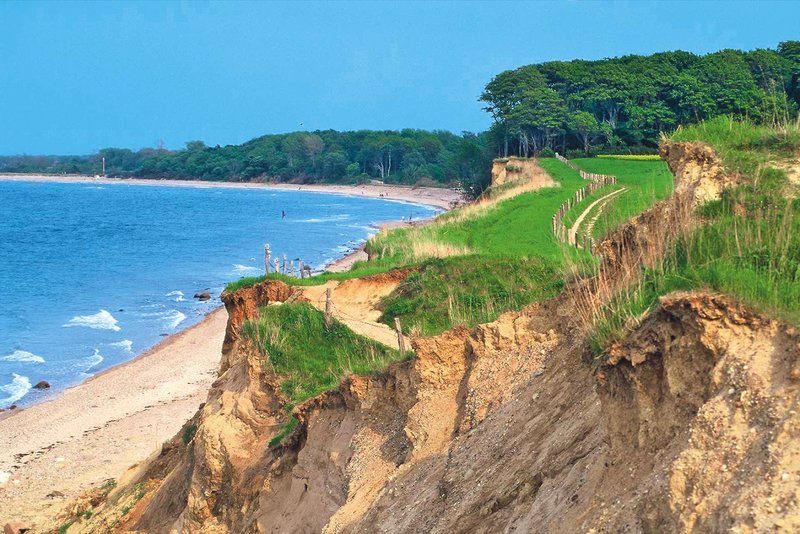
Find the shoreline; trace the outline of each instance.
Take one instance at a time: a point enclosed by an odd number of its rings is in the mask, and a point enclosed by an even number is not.
[[[197,323],[165,338],[131,359],[103,370],[79,383],[51,394],[29,405],[0,413],[0,522],[20,520],[33,525],[52,520],[65,504],[85,490],[98,485],[108,478],[120,476],[130,467],[145,459],[166,440],[172,438],[205,400],[212,382],[217,378],[227,319],[225,308],[221,304]],[[357,186],[325,185],[297,186],[282,184],[207,182],[172,180],[131,180],[31,175],[0,175],[0,180],[38,182],[147,185],[154,186],[266,188],[348,195],[429,205],[446,211],[462,201],[462,196],[454,190],[373,184]],[[362,245],[324,266],[327,271],[346,271],[358,260],[367,258]],[[404,221],[385,221],[376,225],[379,229],[402,226]]]
[[[463,195],[454,189],[442,188],[419,187],[389,184],[342,185],[338,184],[300,184],[257,182],[234,182],[191,180],[95,177],[71,175],[67,176],[32,174],[0,174],[0,181],[19,182],[117,185],[131,185],[175,187],[262,189],[324,193],[370,198],[391,201],[399,201],[425,205],[447,210],[463,201]]]
[[[167,338],[130,360],[112,367],[33,405],[7,412],[0,421],[0,522],[19,520],[32,524],[51,520],[69,500],[109,478],[121,476],[128,468],[144,459],[178,431],[206,399],[211,384],[217,377],[227,317],[224,307],[219,307],[206,315],[200,322]]]

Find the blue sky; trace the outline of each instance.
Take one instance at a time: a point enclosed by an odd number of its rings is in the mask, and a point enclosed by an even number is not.
[[[168,148],[179,148],[188,140],[201,139],[210,144],[239,143],[261,134],[308,129],[394,129],[406,127],[478,131],[489,127],[489,118],[477,100],[485,83],[497,72],[525,64],[555,59],[592,58],[678,49],[700,53],[726,48],[775,47],[780,40],[800,39],[800,2],[753,3],[649,2],[587,2],[521,3],[382,2],[378,3],[179,3],[72,3],[0,2],[0,154],[84,154],[110,145],[138,149],[163,141]]]

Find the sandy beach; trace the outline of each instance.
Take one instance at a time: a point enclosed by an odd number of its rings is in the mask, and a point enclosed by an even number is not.
[[[0,174],[0,180],[15,181],[69,183],[114,184],[185,187],[217,187],[255,189],[264,188],[313,192],[380,198],[423,204],[445,209],[451,208],[454,204],[462,201],[462,194],[452,189],[375,184],[353,185],[335,185],[317,184],[311,185],[250,182],[223,182],[191,180],[98,178],[87,176],[71,176],[20,174]]]
[[[212,312],[198,324],[170,337],[135,359],[110,369],[46,401],[21,410],[6,412],[0,422],[0,522],[19,520],[35,524],[38,517],[51,517],[61,509],[69,499],[106,479],[120,477],[128,467],[144,459],[167,439],[173,436],[206,398],[208,388],[216,377],[227,318],[224,307]]]
[[[73,497],[107,479],[120,477],[127,468],[143,460],[175,434],[205,400],[209,386],[216,377],[227,317],[224,307],[211,313],[198,324],[168,338],[129,362],[112,368],[45,401],[27,408],[0,413],[0,524],[14,520],[32,525],[55,516]],[[120,183],[153,186],[276,188],[383,198],[425,204],[447,209],[462,199],[457,192],[444,189],[375,185],[353,186],[309,186],[163,180],[130,180],[21,175],[0,176],[0,180],[14,180],[71,183]],[[329,269],[346,270],[357,259],[367,259],[364,251],[356,251],[332,264]]]

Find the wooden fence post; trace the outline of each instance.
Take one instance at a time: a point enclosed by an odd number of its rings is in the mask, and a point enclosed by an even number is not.
[[[302,280],[305,276],[304,264],[302,260],[298,260],[299,261],[299,265],[300,277]]]
[[[405,348],[405,341],[402,333],[401,324],[399,318],[395,317],[394,319],[395,327],[398,339],[398,347],[402,357],[404,356],[406,351]]]
[[[275,273],[279,274],[280,272],[280,259],[276,257],[274,260]]]
[[[332,294],[332,290],[330,287],[326,289],[326,297],[324,317],[325,323],[327,328],[331,328],[331,322],[332,302],[331,298]]]
[[[270,245],[265,243],[264,250],[265,274],[269,275],[270,271]]]

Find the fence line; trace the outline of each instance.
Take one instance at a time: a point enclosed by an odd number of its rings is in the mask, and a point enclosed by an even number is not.
[[[585,234],[581,240],[576,232],[574,238],[570,236],[569,230],[562,220],[569,210],[598,190],[604,187],[617,184],[616,176],[585,172],[578,165],[556,152],[555,157],[570,168],[578,172],[582,179],[590,181],[590,183],[575,192],[574,196],[566,200],[552,217],[552,229],[556,238],[563,243],[576,247],[592,251],[595,245],[594,237]]]

